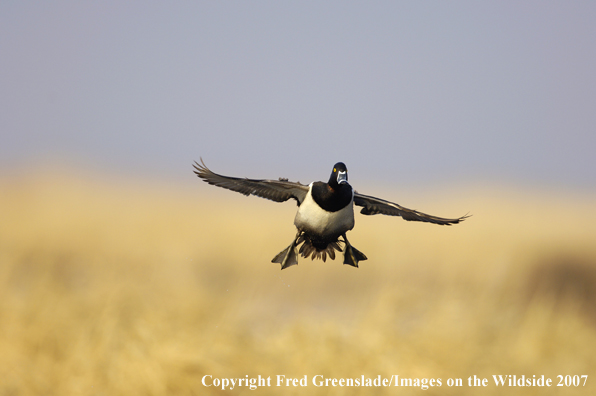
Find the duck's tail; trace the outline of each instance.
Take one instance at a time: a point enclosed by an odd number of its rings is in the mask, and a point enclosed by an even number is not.
[[[341,246],[339,245],[340,241],[338,240],[330,242],[323,242],[311,239],[309,236],[304,233],[303,232],[297,241],[296,245],[300,245],[302,242],[302,245],[299,250],[299,254],[303,257],[307,259],[310,255],[312,260],[320,258],[325,262],[328,255],[333,261],[335,258],[335,250],[341,252],[342,250]]]

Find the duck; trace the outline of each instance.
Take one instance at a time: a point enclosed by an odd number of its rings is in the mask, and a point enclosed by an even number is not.
[[[345,234],[355,227],[354,205],[362,207],[360,213],[364,215],[381,214],[391,216],[398,216],[407,221],[418,221],[441,225],[455,225],[466,219],[469,215],[453,218],[444,218],[426,214],[415,210],[409,209],[389,201],[356,192],[348,182],[348,171],[344,162],[337,162],[333,167],[328,182],[316,181],[306,185],[299,182],[293,182],[286,178],[271,179],[254,179],[225,176],[212,172],[200,157],[200,163],[195,161],[193,165],[194,173],[201,179],[209,184],[240,193],[246,196],[252,195],[278,202],[284,202],[294,198],[298,206],[294,221],[297,232],[291,244],[276,255],[270,262],[280,264],[282,270],[298,264],[298,257],[317,259],[321,259],[325,262],[327,257],[334,260],[337,252],[343,253],[343,264],[358,268],[359,261],[367,260],[367,256],[352,245]]]

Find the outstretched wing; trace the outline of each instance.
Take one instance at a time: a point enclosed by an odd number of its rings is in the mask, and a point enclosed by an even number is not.
[[[363,207],[360,213],[367,215],[381,214],[393,216],[401,216],[404,220],[411,221],[415,221],[428,222],[441,225],[447,225],[456,224],[468,217],[468,215],[453,219],[448,219],[430,215],[413,210],[405,208],[397,204],[378,198],[357,193],[354,193],[354,204]]]
[[[207,168],[201,158],[201,163],[195,162],[193,165],[195,174],[206,182],[210,184],[238,192],[247,196],[254,195],[278,202],[284,202],[291,198],[296,199],[300,206],[308,191],[309,187],[298,182],[291,182],[284,179],[276,180],[254,179],[231,177],[220,175],[213,172]]]

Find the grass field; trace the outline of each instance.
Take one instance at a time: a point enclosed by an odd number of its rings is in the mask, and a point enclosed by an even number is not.
[[[472,213],[473,217],[452,228],[408,222],[396,218],[358,215],[349,240],[369,257],[357,269],[342,265],[340,259],[324,262],[301,259],[299,265],[283,271],[269,260],[290,243],[295,233],[292,223],[295,203],[278,204],[217,189],[193,179],[189,171],[188,187],[54,173],[5,177],[0,180],[0,395],[191,395],[214,394],[368,394],[583,395],[596,393],[596,196],[550,190],[522,191],[509,188],[477,187],[433,192],[365,191],[423,211],[448,217]],[[354,378],[398,375],[407,378],[442,378],[442,387],[333,387],[259,388],[237,387],[229,392],[200,384],[206,374],[216,378],[271,376],[304,377]],[[589,375],[586,386],[502,389],[493,385],[493,374],[551,377],[556,385],[558,375]],[[466,386],[468,376],[489,377],[490,385],[481,389]],[[463,378],[464,387],[447,387],[447,378]]]

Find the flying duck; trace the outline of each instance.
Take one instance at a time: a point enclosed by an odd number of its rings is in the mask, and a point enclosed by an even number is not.
[[[271,262],[281,264],[282,270],[298,263],[298,256],[316,258],[326,261],[327,256],[335,260],[335,250],[344,253],[344,263],[358,268],[358,262],[368,259],[365,255],[349,243],[345,233],[355,227],[353,205],[363,206],[360,213],[367,215],[381,214],[393,216],[401,216],[404,220],[428,222],[441,225],[457,224],[465,219],[468,215],[452,219],[443,218],[422,213],[379,198],[365,195],[355,192],[348,182],[348,175],[346,165],[340,161],[334,165],[328,182],[317,181],[306,185],[283,178],[276,180],[240,178],[219,175],[207,168],[201,157],[201,164],[195,161],[193,165],[195,174],[207,183],[247,195],[254,195],[278,202],[283,202],[293,198],[298,202],[298,209],[294,221],[297,231],[296,235],[292,243],[273,258]]]

